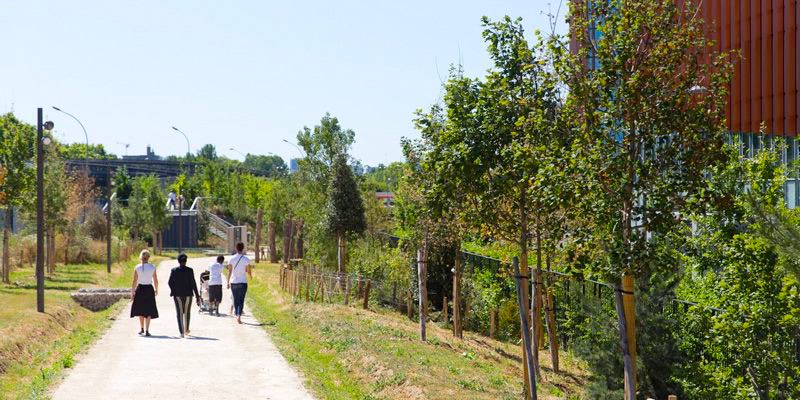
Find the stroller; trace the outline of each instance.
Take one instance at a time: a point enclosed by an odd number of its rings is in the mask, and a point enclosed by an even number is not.
[[[206,312],[210,313],[211,309],[209,299],[209,285],[210,275],[209,271],[205,271],[200,274],[199,278],[200,282],[200,291],[201,299],[200,312]]]

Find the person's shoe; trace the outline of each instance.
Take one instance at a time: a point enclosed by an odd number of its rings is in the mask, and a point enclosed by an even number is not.
[[[180,337],[183,338],[184,338],[184,334],[180,334]]]
[[[141,335],[145,333],[144,329],[141,329],[138,334]]]
[[[149,332],[150,331],[146,331],[145,336],[149,337],[152,336]]]

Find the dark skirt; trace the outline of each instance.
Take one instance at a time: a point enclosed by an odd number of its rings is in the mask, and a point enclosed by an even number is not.
[[[209,301],[212,302],[220,303],[222,299],[222,285],[209,285],[208,287],[209,297]]]
[[[137,286],[131,309],[130,317],[140,316],[149,317],[153,319],[158,318],[158,311],[156,306],[155,293],[154,289],[152,285],[143,285],[141,284]]]

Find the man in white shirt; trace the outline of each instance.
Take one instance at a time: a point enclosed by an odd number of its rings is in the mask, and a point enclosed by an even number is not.
[[[252,267],[249,259],[244,253],[244,244],[240,242],[236,244],[237,254],[228,261],[227,286],[232,291],[234,302],[234,313],[237,317],[237,323],[241,324],[241,316],[243,311],[244,301],[247,290],[247,281],[248,275],[252,280]]]
[[[168,209],[175,209],[176,207],[176,196],[175,192],[171,190],[168,195],[168,199],[167,206]]]
[[[208,288],[210,308],[210,313],[216,313],[216,316],[220,316],[219,312],[219,308],[222,298],[222,275],[224,259],[224,256],[220,255],[216,260],[217,262],[208,267],[209,275],[209,284]]]

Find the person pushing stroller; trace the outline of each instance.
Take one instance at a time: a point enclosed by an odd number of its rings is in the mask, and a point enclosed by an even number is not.
[[[209,314],[215,314],[216,316],[220,316],[219,312],[219,308],[222,298],[222,272],[224,268],[223,264],[225,260],[224,256],[219,255],[216,260],[217,262],[208,267],[209,278],[208,287],[209,309]]]

